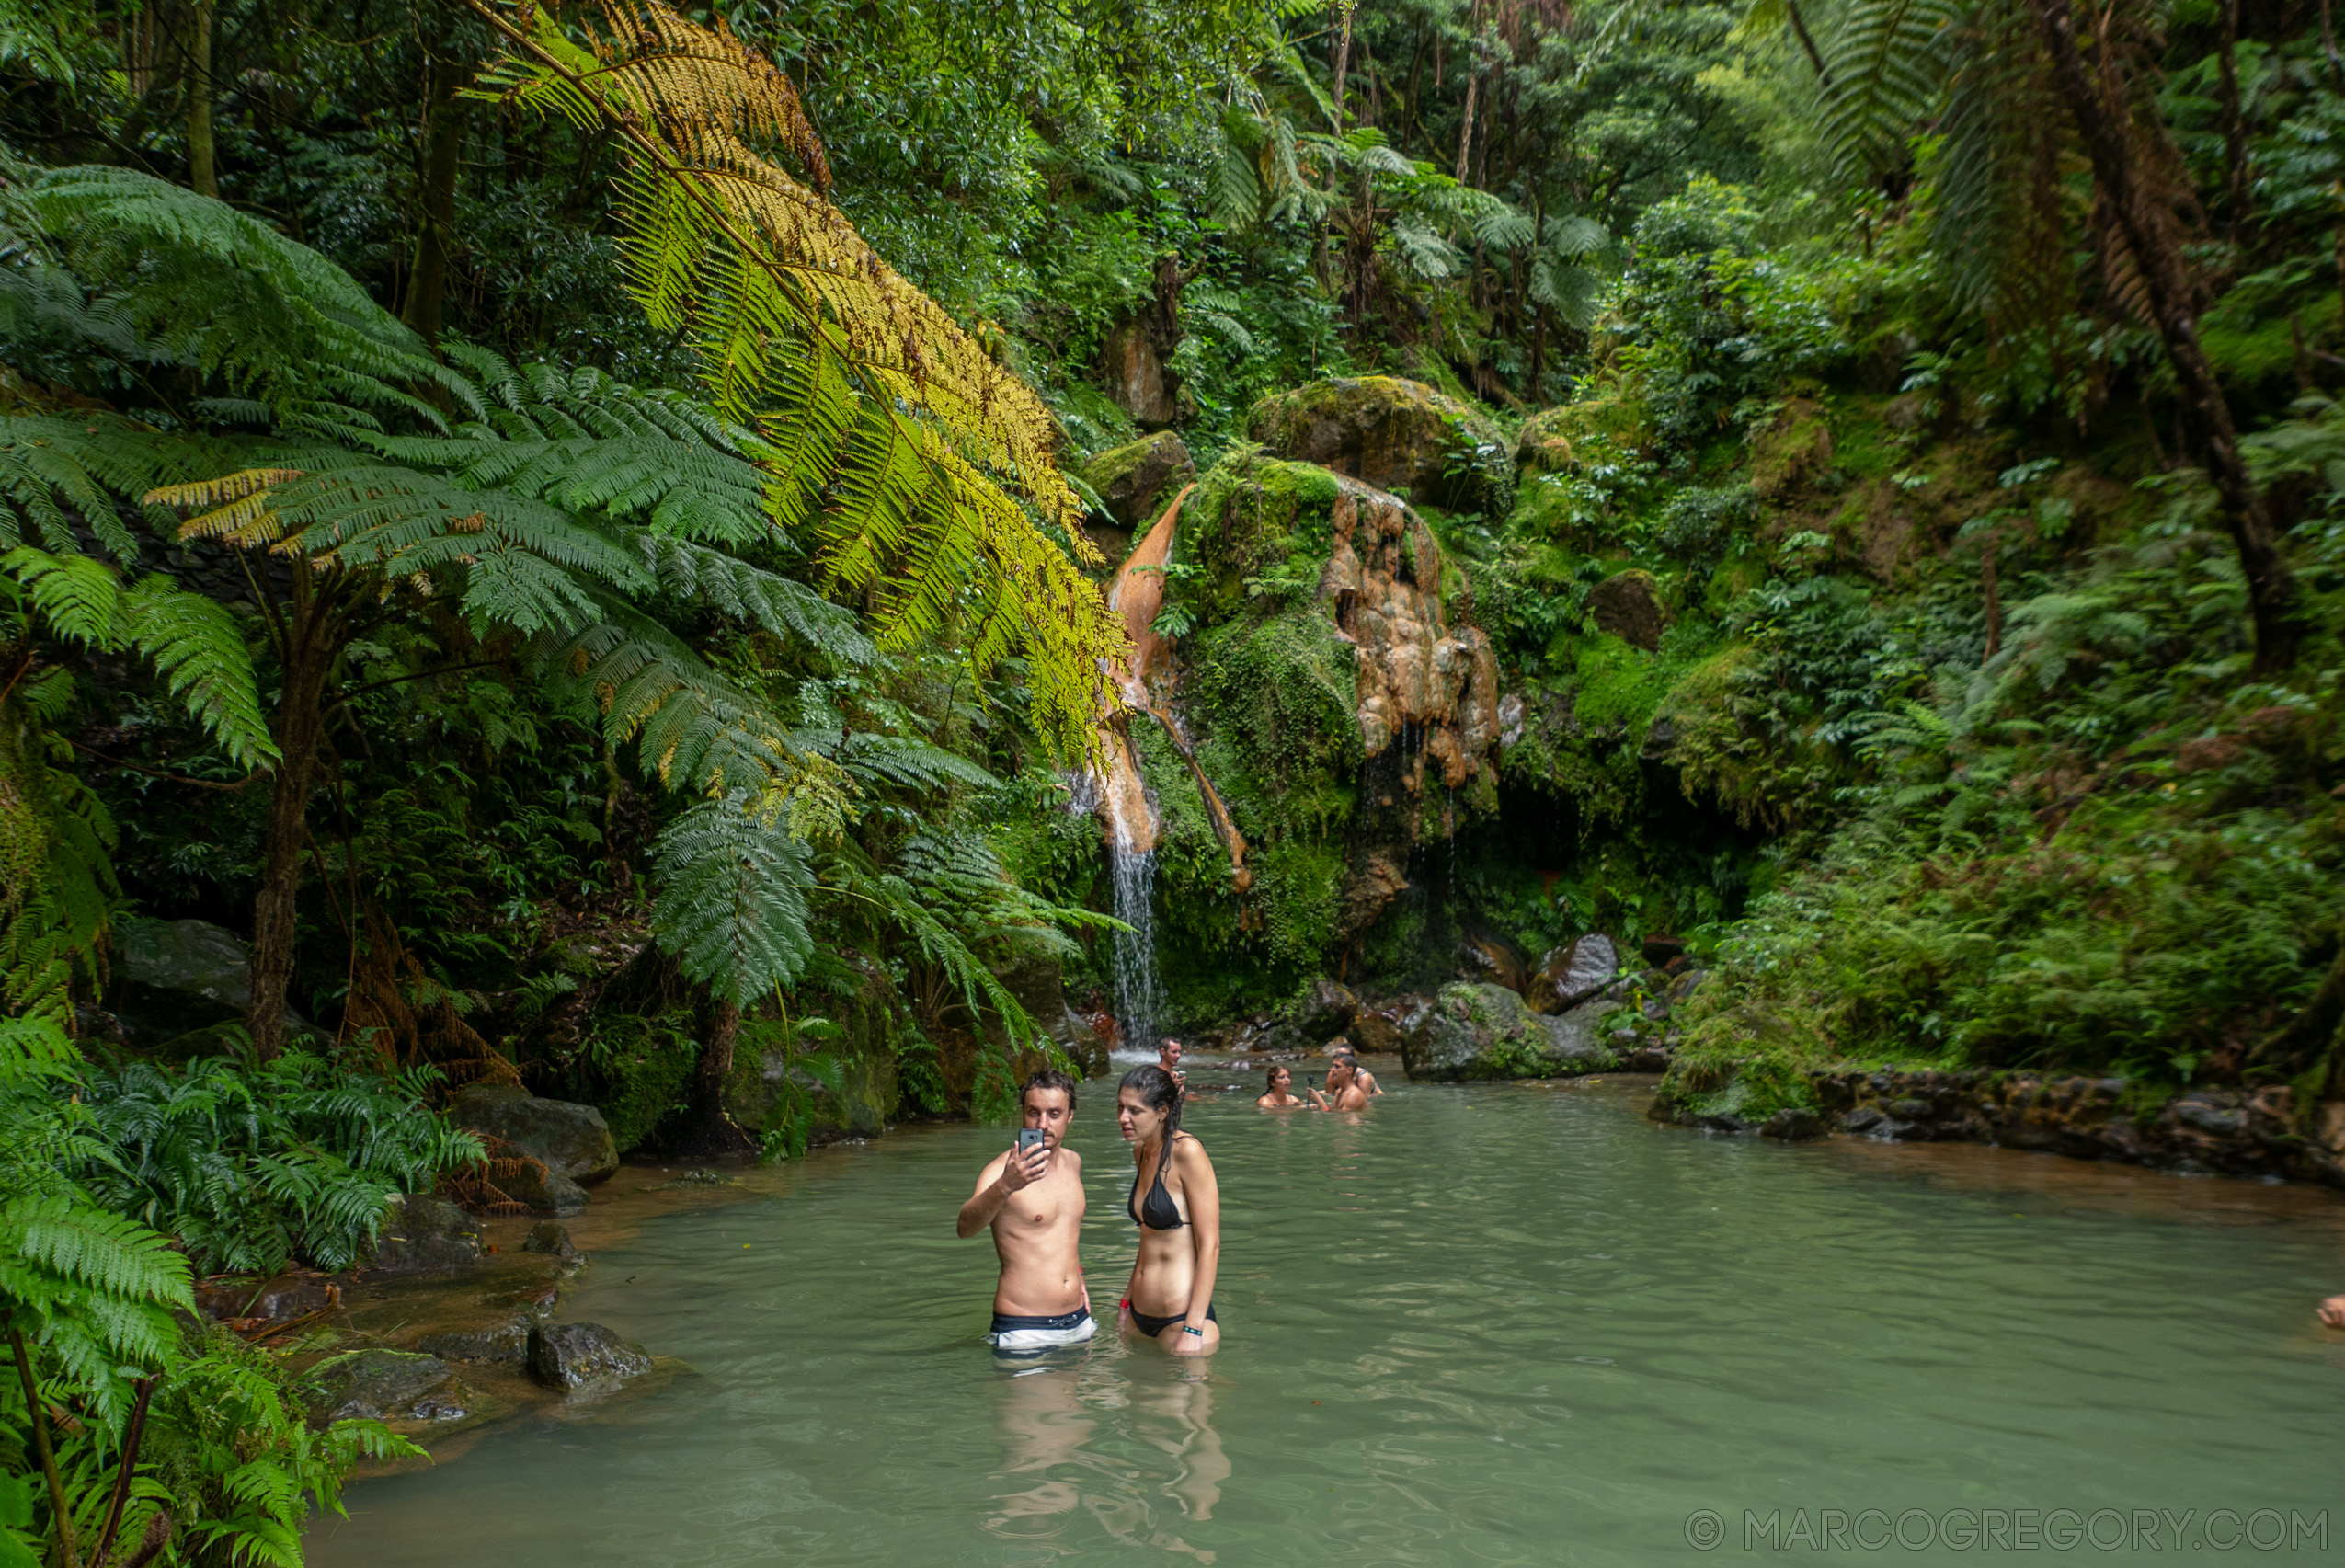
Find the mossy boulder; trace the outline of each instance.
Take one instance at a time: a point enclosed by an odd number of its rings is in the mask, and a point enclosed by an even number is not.
[[[331,1357],[312,1368],[307,1378],[306,1402],[311,1425],[322,1428],[347,1418],[383,1420],[404,1431],[465,1421],[480,1411],[481,1398],[460,1381],[443,1360],[429,1355],[371,1347]]]
[[[1080,476],[1098,494],[1115,521],[1127,530],[1138,531],[1150,526],[1180,488],[1196,479],[1196,469],[1188,449],[1177,435],[1168,430],[1155,433],[1098,453],[1082,465]]]
[[[1402,1041],[1403,1066],[1412,1081],[1450,1082],[1553,1077],[1611,1070],[1612,1055],[1592,1037],[1587,1020],[1548,1019],[1531,1011],[1518,994],[1496,984],[1462,982],[1445,987]]]
[[[604,1012],[593,1018],[590,1034],[594,1067],[575,1092],[592,1102],[603,1114],[618,1151],[629,1152],[654,1141],[661,1124],[688,1107],[700,1047],[689,1032],[689,1014],[648,1016],[634,1013]]]
[[[1282,458],[1310,463],[1447,510],[1503,518],[1512,505],[1516,478],[1514,458],[1493,422],[1469,404],[1420,383],[1389,376],[1330,379],[1264,398],[1249,413],[1247,434]]]
[[[797,1059],[806,1051],[822,1048],[815,1043],[801,1043],[796,1052],[785,1051],[786,1031],[777,1021],[744,1021],[737,1046],[736,1070],[726,1090],[726,1109],[738,1123],[756,1133],[776,1128],[789,1083],[812,1097],[807,1129],[811,1143],[878,1136],[896,1116],[900,1089],[895,1055],[884,1049],[860,1050],[854,1045],[827,1053],[838,1066],[835,1086]]]
[[[474,1084],[457,1094],[450,1112],[456,1126],[503,1139],[518,1151],[544,1163],[548,1171],[573,1183],[593,1183],[609,1177],[619,1168],[615,1139],[601,1112],[592,1105],[540,1098],[519,1085]],[[564,1206],[569,1196],[550,1188],[547,1202],[532,1204],[559,1213],[577,1212]]]

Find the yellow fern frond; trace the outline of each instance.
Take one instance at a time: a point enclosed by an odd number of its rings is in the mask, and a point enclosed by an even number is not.
[[[1026,652],[1036,724],[1048,744],[1071,756],[1096,745],[1097,716],[1115,705],[1108,671],[1124,653],[1125,629],[1080,567],[1100,558],[1080,526],[1081,507],[1054,461],[1060,436],[1049,409],[986,346],[876,254],[830,200],[825,155],[789,79],[719,23],[704,29],[657,2],[604,5],[601,33],[583,50],[537,8],[466,0],[510,45],[478,95],[612,132],[627,160],[619,195],[628,285],[655,325],[695,338],[710,397],[726,416],[760,432],[770,518],[790,532],[820,517],[824,568],[833,587],[871,596],[896,647],[946,634],[974,610],[980,630],[967,645],[980,673],[1015,649]],[[756,150],[778,143],[806,174],[805,184]]]
[[[146,505],[177,508],[208,507],[214,509],[189,519],[178,530],[180,539],[213,539],[246,547],[273,544],[281,533],[281,524],[270,502],[272,488],[304,477],[302,470],[283,468],[257,468],[239,471],[213,479],[158,487],[143,498]]]

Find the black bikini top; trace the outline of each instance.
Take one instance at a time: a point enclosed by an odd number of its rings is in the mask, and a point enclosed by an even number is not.
[[[1135,1173],[1131,1197],[1127,1199],[1127,1211],[1136,1222],[1150,1230],[1167,1230],[1183,1227],[1188,1223],[1181,1215],[1177,1205],[1164,1185],[1164,1171],[1170,1158],[1170,1141],[1161,1153],[1153,1181],[1144,1199],[1138,1199],[1138,1173]]]

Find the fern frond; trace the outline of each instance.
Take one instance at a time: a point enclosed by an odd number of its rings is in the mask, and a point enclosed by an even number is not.
[[[757,792],[742,789],[691,808],[662,832],[655,859],[660,887],[651,913],[654,929],[687,975],[742,1006],[795,980],[813,953],[806,898],[813,877],[804,843],[792,834],[786,805],[762,811]]]
[[[1942,88],[1948,36],[1959,17],[1960,0],[1852,0],[1828,40],[1825,61],[1830,86],[1825,94],[1821,126],[1824,141],[1844,169],[1860,177],[1896,166],[1904,158],[1906,140],[1936,106]]]
[[[170,578],[151,574],[122,596],[121,606],[126,639],[153,663],[171,692],[216,739],[234,762],[249,768],[272,763],[279,754],[262,711],[253,661],[235,615],[212,599],[179,590]]]
[[[506,37],[512,52],[486,79],[509,102],[614,131],[629,162],[620,196],[631,289],[657,326],[692,332],[707,364],[706,387],[719,413],[765,439],[768,517],[793,532],[821,505],[829,582],[876,598],[890,647],[933,637],[975,588],[983,630],[967,644],[978,670],[1020,648],[1029,660],[1038,729],[1065,756],[1096,745],[1095,715],[1114,699],[1105,670],[1121,647],[1122,627],[1079,567],[1097,555],[1080,530],[1081,505],[1055,467],[1056,425],[1045,404],[937,305],[881,259],[821,193],[828,172],[789,81],[726,29],[696,27],[660,4],[606,6],[590,53],[568,40],[548,14],[466,1]],[[753,150],[779,140],[815,180],[811,189]]]
[[[21,205],[41,222],[65,264],[80,278],[108,280],[122,326],[146,346],[144,356],[201,369],[270,407],[282,424],[334,425],[371,410],[401,413],[433,428],[445,426],[438,408],[409,388],[436,387],[477,417],[472,383],[441,364],[418,337],[380,306],[344,270],[249,214],[148,175],[118,166],[83,166],[45,171],[32,185]]]
[[[782,636],[795,635],[841,663],[863,666],[876,657],[876,649],[857,625],[851,612],[821,597],[801,582],[757,567],[717,550],[679,539],[646,536],[639,542],[649,568],[665,589]]]

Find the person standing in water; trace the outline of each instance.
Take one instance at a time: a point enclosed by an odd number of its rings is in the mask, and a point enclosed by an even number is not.
[[[1267,1110],[1308,1107],[1308,1102],[1291,1093],[1292,1072],[1285,1065],[1273,1065],[1266,1071],[1266,1092],[1257,1099],[1257,1105]]]
[[[1085,1207],[1081,1156],[1061,1145],[1075,1109],[1076,1082],[1064,1071],[1047,1070],[1030,1076],[1020,1093],[1023,1127],[1044,1133],[1042,1142],[1022,1152],[1014,1146],[989,1162],[957,1217],[956,1232],[963,1240],[990,1229],[1001,1266],[988,1340],[997,1351],[1027,1352],[1083,1343],[1097,1332],[1079,1257],[1080,1229]]]
[[[1354,1080],[1367,1095],[1371,1098],[1381,1096],[1384,1093],[1379,1087],[1374,1075],[1362,1065],[1355,1049],[1346,1039],[1340,1036],[1333,1044],[1336,1055],[1350,1063]]]
[[[1179,1063],[1184,1047],[1179,1040],[1169,1037],[1161,1042],[1159,1067],[1185,1090],[1185,1074],[1179,1070]]]
[[[1134,1269],[1119,1308],[1119,1327],[1127,1326],[1159,1342],[1172,1355],[1192,1356],[1212,1352],[1222,1337],[1212,1302],[1220,1252],[1219,1200],[1215,1171],[1200,1141],[1179,1127],[1184,1097],[1180,1084],[1160,1066],[1142,1066],[1127,1073],[1118,1086],[1118,1129],[1134,1150],[1137,1170],[1127,1210],[1141,1230]]]
[[[1311,1098],[1321,1110],[1349,1112],[1365,1110],[1370,1097],[1356,1079],[1356,1067],[1353,1058],[1336,1057],[1330,1066],[1327,1087],[1324,1091],[1313,1091]]]

